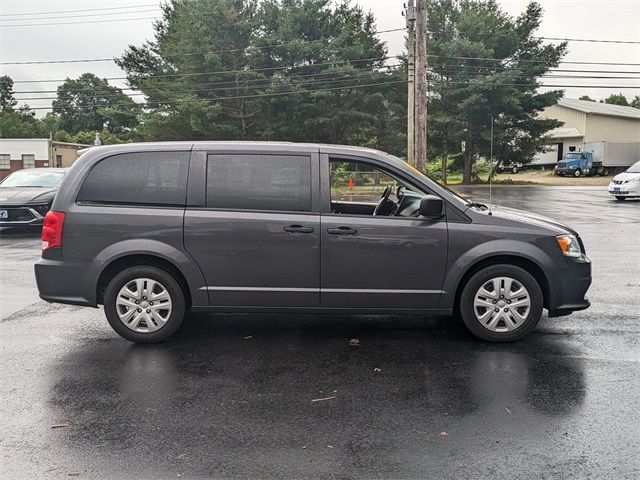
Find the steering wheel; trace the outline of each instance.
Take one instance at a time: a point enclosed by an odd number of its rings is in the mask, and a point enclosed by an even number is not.
[[[382,208],[385,205],[389,202],[389,197],[391,193],[392,189],[392,185],[388,185],[385,189],[381,196],[379,201],[374,210],[373,214],[374,216],[379,215]]]

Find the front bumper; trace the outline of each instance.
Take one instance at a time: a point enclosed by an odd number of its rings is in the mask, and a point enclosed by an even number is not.
[[[592,282],[591,267],[591,262],[585,254],[578,258],[566,258],[567,268],[557,272],[550,283],[550,299],[548,307],[548,317],[557,317],[567,315],[575,311],[587,309],[591,304],[586,295],[587,292]]]
[[[612,181],[609,185],[608,190],[609,194],[616,197],[635,198],[640,197],[640,184],[639,182],[616,184]]]
[[[5,226],[30,225],[43,225],[44,216],[33,206],[28,205],[18,206],[14,205],[10,206],[6,206],[0,205],[0,227]]]
[[[576,170],[575,168],[565,168],[559,169],[557,168],[553,170],[555,174],[560,176],[564,176],[569,175],[573,176]]]

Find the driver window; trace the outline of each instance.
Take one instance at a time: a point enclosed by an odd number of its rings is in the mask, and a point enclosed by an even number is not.
[[[385,171],[367,163],[347,160],[331,159],[329,163],[331,206],[332,213],[345,213],[363,215],[373,215],[375,209],[388,186],[390,188],[389,203],[385,209],[384,215],[396,215],[398,204],[405,194],[414,194],[418,198],[422,195],[414,188]]]

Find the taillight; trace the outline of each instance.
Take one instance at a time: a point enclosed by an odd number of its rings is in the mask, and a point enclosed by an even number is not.
[[[44,219],[42,233],[42,250],[44,251],[51,248],[62,247],[62,235],[65,213],[54,211],[48,211]]]

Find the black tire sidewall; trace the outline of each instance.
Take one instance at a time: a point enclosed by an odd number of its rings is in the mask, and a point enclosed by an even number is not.
[[[154,343],[164,341],[176,332],[183,320],[185,313],[185,305],[184,294],[179,284],[171,274],[159,268],[150,266],[133,266],[124,270],[113,278],[106,287],[104,298],[104,309],[107,320],[113,329],[121,336],[130,341],[138,343]],[[145,333],[136,332],[124,325],[118,316],[116,309],[116,302],[117,294],[124,285],[135,278],[150,278],[159,282],[165,287],[171,296],[172,312],[166,324],[155,332]]]
[[[508,342],[517,340],[523,337],[535,328],[541,318],[543,307],[543,297],[541,288],[536,279],[528,272],[522,268],[512,265],[500,264],[486,267],[473,274],[466,283],[461,293],[459,305],[460,316],[471,333],[482,340],[496,342]],[[509,332],[493,332],[482,326],[475,316],[473,306],[475,294],[484,283],[492,278],[501,276],[510,277],[523,284],[530,294],[531,302],[531,308],[527,320],[518,328]]]

